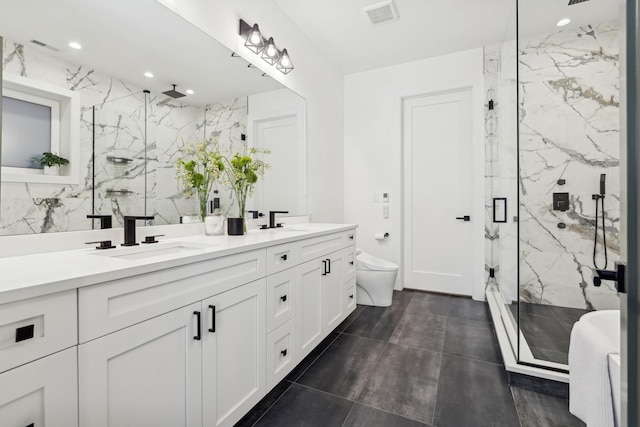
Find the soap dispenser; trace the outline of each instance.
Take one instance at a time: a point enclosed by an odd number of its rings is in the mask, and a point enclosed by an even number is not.
[[[211,213],[205,217],[205,235],[224,235],[224,221],[225,219],[221,212],[220,205],[220,201],[219,197],[215,197],[210,203],[210,209]],[[217,194],[217,190],[215,190],[213,194]]]

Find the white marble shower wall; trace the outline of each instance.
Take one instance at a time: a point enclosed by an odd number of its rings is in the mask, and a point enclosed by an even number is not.
[[[145,97],[143,89],[111,76],[48,56],[40,47],[26,46],[4,39],[4,73],[19,75],[79,92],[81,99],[81,128],[79,134],[81,153],[81,174],[79,185],[65,185],[1,182],[2,188],[0,204],[0,235],[82,230],[91,229],[91,220],[86,219],[86,215],[92,213],[92,107],[96,105],[96,186],[95,213],[114,215],[114,227],[121,223],[123,215],[156,215],[155,224],[179,223],[180,215],[198,212],[196,201],[183,195],[175,178],[175,163],[184,144],[214,135],[218,136],[222,144],[239,143],[241,134],[246,133],[246,97],[204,106],[192,106],[181,100],[154,93],[148,94],[146,131],[147,141],[145,154]],[[108,161],[107,156],[131,158],[131,163],[118,165]],[[107,193],[107,189],[118,190],[130,190],[130,194]]]
[[[592,286],[595,202],[590,196],[599,192],[600,173],[607,173],[607,194],[605,200],[606,222],[606,237],[610,269],[619,257],[620,186],[619,181],[619,27],[609,24],[595,24],[519,40],[519,106],[520,110],[519,137],[520,205],[519,215],[520,237],[519,267],[520,299],[529,302],[587,309],[605,309],[619,306],[617,295],[611,283],[605,283],[599,288]],[[553,192],[569,192],[570,208],[566,211],[551,210]],[[603,264],[601,234],[597,245],[599,265]],[[559,179],[565,179],[566,185],[557,185]],[[557,226],[561,223],[567,224],[563,230]]]

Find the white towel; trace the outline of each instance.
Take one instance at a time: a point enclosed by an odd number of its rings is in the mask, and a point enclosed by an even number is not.
[[[570,412],[581,419],[589,427],[615,427],[613,402],[607,355],[620,352],[619,331],[619,310],[587,313],[574,325],[571,335],[569,353],[570,384],[569,405]]]

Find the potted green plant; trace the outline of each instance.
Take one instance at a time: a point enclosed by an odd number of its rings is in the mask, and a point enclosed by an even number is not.
[[[43,168],[46,175],[59,175],[59,166],[65,165],[69,164],[69,160],[51,152],[45,152],[40,156],[31,158],[31,163],[37,163]]]
[[[212,146],[210,142],[202,140],[195,143],[187,144],[182,151],[188,158],[178,158],[176,165],[176,176],[183,186],[183,192],[190,197],[196,196],[198,200],[200,217],[203,222],[207,214],[207,205],[212,188],[214,184],[224,169],[224,165],[217,151],[217,145]]]
[[[238,218],[227,218],[228,230],[228,234],[233,235],[240,235],[246,233],[245,214],[247,197],[252,195],[255,185],[260,177],[264,176],[265,170],[271,166],[256,156],[270,153],[269,149],[259,149],[252,147],[244,146],[242,152],[237,152],[231,155],[222,154],[219,149],[219,145],[216,141],[220,158],[224,165],[224,177],[223,184],[230,188],[237,202]]]

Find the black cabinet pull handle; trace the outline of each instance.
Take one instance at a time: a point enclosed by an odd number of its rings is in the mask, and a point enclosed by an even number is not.
[[[327,275],[327,262],[326,260],[322,260],[323,266],[323,270],[322,274],[323,276]]]
[[[212,311],[212,319],[211,317],[212,323],[212,327],[208,329],[209,332],[214,333],[216,332],[216,310],[214,305],[209,305],[209,309],[213,310]]]
[[[329,259],[327,259],[328,269],[327,274],[330,274],[331,272],[331,260]]]
[[[285,254],[280,257],[282,261],[286,261],[287,259],[287,254]]]
[[[466,215],[461,217],[456,217],[457,220],[462,220],[466,222],[470,221],[470,216]]]
[[[349,239],[353,240],[354,238],[354,236],[353,235],[349,235]]]
[[[287,300],[287,295],[284,295],[280,297],[281,301],[284,302]]]
[[[30,339],[34,337],[34,324],[30,324],[25,326],[16,328],[15,341],[16,343]]]
[[[287,349],[285,349],[280,352],[282,356],[282,357],[286,357],[287,353]]]
[[[197,320],[197,334],[192,338],[195,340],[201,340],[201,313],[198,311],[194,311],[193,314],[196,315]]]

